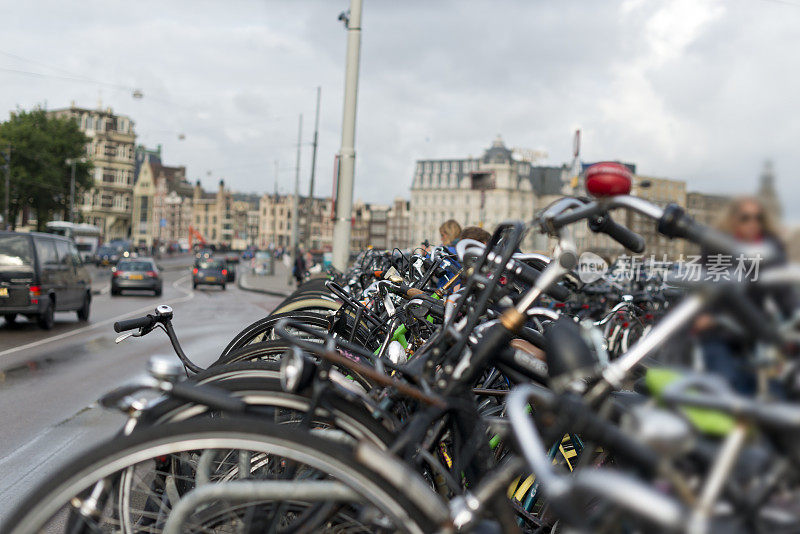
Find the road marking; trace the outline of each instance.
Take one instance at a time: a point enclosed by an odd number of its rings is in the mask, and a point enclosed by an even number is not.
[[[23,345],[0,351],[0,357],[62,339],[103,326],[113,323],[121,319],[141,314],[145,312],[154,310],[154,306],[149,305],[130,312],[73,330]],[[175,304],[185,302],[194,298],[194,292],[178,287],[181,282],[188,279],[191,275],[185,275],[172,283],[173,287],[184,294],[184,296],[162,302],[159,304]]]

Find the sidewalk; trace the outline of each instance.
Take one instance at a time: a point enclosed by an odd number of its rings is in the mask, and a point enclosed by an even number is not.
[[[275,269],[274,275],[264,276],[256,275],[248,268],[241,267],[238,274],[237,281],[238,286],[245,290],[263,293],[276,296],[287,297],[293,292],[295,288],[293,283],[289,283],[288,279],[290,274],[289,270],[280,260],[274,263]]]

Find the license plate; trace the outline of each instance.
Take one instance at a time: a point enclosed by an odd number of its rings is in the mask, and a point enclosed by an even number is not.
[[[0,297],[8,297],[9,295],[8,288],[4,287],[0,287]]]
[[[216,279],[216,277],[212,276],[206,276],[205,279],[207,281],[215,281]]]
[[[103,260],[102,260],[101,264],[104,265],[109,265],[109,261],[105,259]]]
[[[131,274],[130,279],[135,280],[143,280],[143,275],[132,275]]]

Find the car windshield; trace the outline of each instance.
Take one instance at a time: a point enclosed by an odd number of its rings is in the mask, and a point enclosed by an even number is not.
[[[154,267],[152,263],[145,261],[125,261],[119,263],[117,267],[117,271],[147,271],[154,270]]]
[[[196,266],[200,269],[223,269],[224,265],[222,261],[218,260],[204,260],[196,262]]]
[[[28,266],[32,264],[32,253],[31,240],[25,236],[12,235],[10,236],[0,236],[0,267],[15,267]]]

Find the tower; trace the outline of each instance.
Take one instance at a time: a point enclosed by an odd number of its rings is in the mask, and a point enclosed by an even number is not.
[[[772,161],[766,160],[764,163],[763,169],[759,177],[759,185],[757,194],[758,198],[762,201],[765,207],[772,215],[775,219],[779,220],[782,215],[782,211],[781,204],[775,189],[775,178]]]

